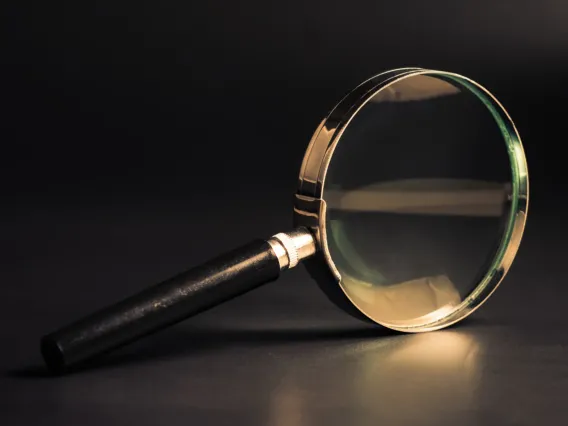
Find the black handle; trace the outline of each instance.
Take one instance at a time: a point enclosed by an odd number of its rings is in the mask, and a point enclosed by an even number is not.
[[[280,271],[279,261],[267,241],[257,240],[212,260],[91,315],[44,337],[41,341],[41,351],[48,368],[55,372],[63,372],[71,366],[113,349],[148,334],[192,316],[257,287],[278,278]]]

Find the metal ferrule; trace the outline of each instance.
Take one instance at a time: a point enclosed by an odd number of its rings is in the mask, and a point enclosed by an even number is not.
[[[279,233],[275,235],[267,241],[270,245],[279,262],[281,270],[293,268],[302,260],[313,255],[316,251],[316,243],[312,234],[305,227],[301,227],[293,231],[286,233]]]

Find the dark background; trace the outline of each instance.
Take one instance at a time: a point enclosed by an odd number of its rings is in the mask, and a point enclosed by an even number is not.
[[[1,424],[288,424],[497,424],[502,425],[563,424],[567,417],[564,401],[568,390],[568,350],[564,267],[565,227],[565,189],[564,130],[568,93],[563,82],[568,68],[568,6],[560,1],[393,2],[269,1],[138,1],[10,2],[3,4],[0,43],[0,150],[2,305],[0,320],[2,368],[0,414]],[[306,144],[323,116],[345,92],[375,73],[403,66],[429,67],[461,73],[485,85],[500,99],[515,120],[526,150],[531,178],[531,207],[525,241],[505,284],[481,311],[457,328],[427,335],[403,336],[372,329],[338,312],[317,290],[302,267],[288,273],[282,280],[112,355],[99,368],[59,379],[43,377],[37,345],[40,336],[67,321],[255,237],[265,237],[291,228],[291,201]]]

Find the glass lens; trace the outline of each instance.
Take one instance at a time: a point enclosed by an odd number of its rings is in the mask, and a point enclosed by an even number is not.
[[[475,93],[446,77],[418,75],[395,82],[378,92],[354,117],[340,137],[328,167],[323,194],[327,207],[326,226],[329,253],[340,275],[342,288],[356,306],[375,321],[388,325],[405,327],[430,323],[450,314],[474,291],[488,271],[509,222],[512,171],[507,144],[495,117]]]

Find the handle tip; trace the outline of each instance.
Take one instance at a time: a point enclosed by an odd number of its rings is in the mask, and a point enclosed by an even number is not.
[[[40,343],[41,353],[45,363],[49,371],[56,374],[60,374],[64,372],[66,368],[66,364],[64,354],[61,348],[55,339],[51,335],[47,335],[42,338]]]

